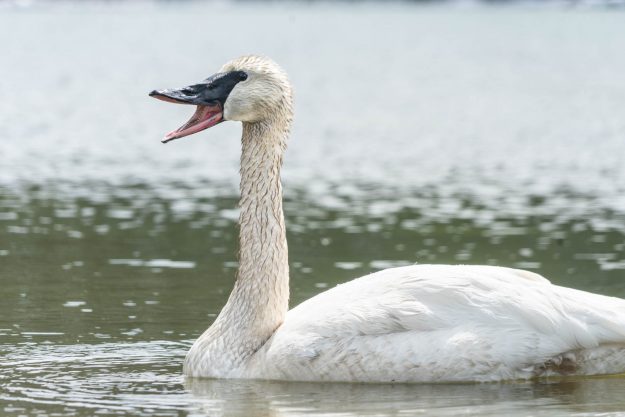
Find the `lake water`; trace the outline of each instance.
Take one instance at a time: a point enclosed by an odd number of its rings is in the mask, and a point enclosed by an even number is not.
[[[580,378],[523,383],[447,385],[376,385],[184,380],[180,369],[186,349],[217,315],[232,286],[237,264],[237,191],[240,126],[233,123],[163,146],[158,140],[189,117],[189,108],[168,105],[146,97],[151,89],[184,85],[206,78],[228,59],[250,52],[268,54],[288,69],[296,88],[296,120],[283,174],[291,269],[292,306],[336,284],[386,267],[416,263],[481,263],[519,267],[542,273],[555,283],[625,298],[625,17],[622,11],[555,7],[478,7],[357,4],[157,3],[0,3],[0,373],[0,415],[325,416],[398,415],[610,415],[625,411],[625,377]]]

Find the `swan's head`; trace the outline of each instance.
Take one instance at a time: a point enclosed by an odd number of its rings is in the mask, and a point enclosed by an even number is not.
[[[167,134],[162,141],[166,142],[186,136],[206,129],[228,120],[252,123],[274,120],[280,117],[286,118],[290,123],[292,103],[292,89],[286,73],[274,62],[268,58],[250,55],[234,59],[226,64],[215,74],[199,83],[176,89],[155,90],[150,93],[151,96],[161,100],[175,103],[197,105],[196,110],[191,119],[179,128]]]

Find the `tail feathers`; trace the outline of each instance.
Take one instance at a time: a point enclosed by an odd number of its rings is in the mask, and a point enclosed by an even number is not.
[[[620,344],[625,346],[625,300],[618,298],[589,293],[568,288],[563,288],[563,295],[569,307],[569,314],[577,320],[584,328],[586,334],[596,340],[595,346],[610,344]],[[591,347],[583,342],[581,345]]]

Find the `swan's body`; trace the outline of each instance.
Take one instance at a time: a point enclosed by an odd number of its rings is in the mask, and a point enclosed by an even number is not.
[[[555,286],[536,274],[514,269],[486,266],[417,265],[386,270],[357,279],[320,294],[289,311],[284,322],[246,366],[228,376],[241,377],[304,380],[361,381],[371,382],[464,381],[486,381],[520,379],[556,374],[599,374],[625,370],[625,301]]]
[[[283,215],[280,170],[292,115],[290,83],[282,70],[267,58],[250,56],[240,58],[225,65],[219,73],[205,82],[182,90],[166,90],[152,94],[166,100],[198,104],[196,115],[186,125],[166,136],[167,140],[176,139],[227,119],[242,121],[240,269],[233,291],[218,318],[190,349],[184,364],[184,373],[188,376],[320,381],[402,382],[449,381],[489,381],[526,378],[556,374],[609,374],[625,372],[625,300],[555,286],[537,274],[514,269],[486,266],[421,265],[389,269],[354,280],[313,297],[288,312],[288,256]]]

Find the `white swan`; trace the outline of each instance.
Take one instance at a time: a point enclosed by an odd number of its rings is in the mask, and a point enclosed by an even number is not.
[[[167,135],[163,141],[176,139],[228,120],[243,121],[241,169],[240,266],[233,291],[217,319],[193,345],[184,362],[184,374],[196,377],[273,379],[280,380],[386,382],[465,381],[491,381],[529,378],[559,374],[611,374],[625,372],[625,300],[603,296],[556,286],[535,273],[502,267],[485,266],[419,265],[388,269],[345,283],[318,295],[288,311],[289,285],[288,257],[282,206],[280,171],[292,117],[292,91],[287,76],[277,64],[265,57],[245,56],[228,63],[215,75],[200,83],[181,89],[153,91],[152,96],[168,101],[198,105],[195,114],[185,125]]]

